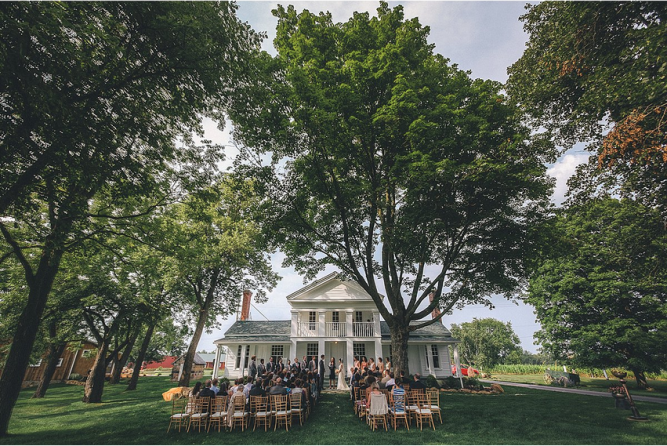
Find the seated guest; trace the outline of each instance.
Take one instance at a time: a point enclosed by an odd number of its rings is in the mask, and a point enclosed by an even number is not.
[[[398,381],[394,387],[393,385],[392,393],[394,396],[401,395],[405,395],[405,391],[403,387],[403,384],[399,382]]]
[[[420,376],[419,373],[415,373],[414,376],[414,381],[410,383],[410,389],[413,390],[420,390],[425,391],[426,387],[420,380]]]
[[[269,389],[269,395],[285,395],[287,394],[287,390],[282,384],[282,380],[280,377],[276,378],[275,385]]]
[[[213,390],[217,396],[220,390],[218,387],[218,378],[213,378],[212,381],[211,390]]]
[[[220,385],[220,387],[218,393],[220,396],[228,395],[228,383],[225,381],[223,381]]]
[[[190,392],[189,396],[192,397],[198,397],[199,394],[202,388],[202,386],[201,382],[198,381]]]
[[[406,376],[405,378],[405,373],[402,369],[400,372],[400,382],[403,384],[411,384],[411,382]]]
[[[389,390],[390,390],[395,386],[395,382],[394,375],[391,371],[388,376],[389,376],[389,380],[385,383],[385,388]]]
[[[263,397],[266,396],[266,392],[262,385],[258,384],[254,385],[250,390],[248,396],[259,396]]]
[[[200,393],[199,391],[199,398],[203,398],[207,397],[211,398],[215,398],[215,393],[211,388],[211,380],[207,378],[205,386],[204,387]]]

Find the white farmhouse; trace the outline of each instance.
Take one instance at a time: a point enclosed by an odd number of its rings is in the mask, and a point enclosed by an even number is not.
[[[356,282],[342,279],[337,273],[332,273],[310,284],[287,296],[287,300],[291,307],[291,320],[273,321],[259,321],[247,320],[250,295],[245,291],[241,320],[236,321],[224,334],[223,338],[213,341],[217,348],[216,359],[226,352],[226,374],[230,379],[247,375],[250,357],[256,355],[258,364],[261,357],[267,364],[271,356],[276,363],[281,356],[285,365],[288,359],[325,355],[327,364],[331,357],[344,359],[347,376],[354,356],[371,358],[392,358],[389,324],[380,320],[380,314],[373,300]],[[414,373],[419,372],[422,376],[433,375],[440,379],[451,375],[451,369],[448,346],[456,347],[457,342],[441,322],[411,332],[408,348],[409,372]]]

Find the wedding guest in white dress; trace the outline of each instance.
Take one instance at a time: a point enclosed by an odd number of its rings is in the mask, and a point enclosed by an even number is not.
[[[339,359],[338,375],[337,390],[341,390],[348,391],[350,390],[345,380],[345,369],[344,364],[342,358]]]

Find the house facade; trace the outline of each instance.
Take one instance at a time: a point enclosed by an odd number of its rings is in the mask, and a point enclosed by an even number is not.
[[[257,360],[264,358],[266,364],[272,356],[275,363],[281,356],[286,365],[288,359],[325,355],[327,364],[331,357],[344,360],[347,377],[354,357],[392,358],[389,325],[380,319],[380,314],[372,298],[356,282],[342,279],[337,273],[332,273],[310,284],[287,296],[287,300],[291,308],[291,320],[265,321],[238,320],[224,333],[224,337],[213,342],[217,348],[217,357],[226,353],[225,377],[235,378],[247,375],[250,357],[256,354]],[[424,376],[433,375],[440,379],[451,375],[449,346],[456,348],[457,342],[440,321],[413,331],[408,344],[409,373],[419,373]]]

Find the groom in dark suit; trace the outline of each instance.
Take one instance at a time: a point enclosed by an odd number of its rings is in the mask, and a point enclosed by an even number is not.
[[[322,392],[325,372],[325,363],[324,359],[326,355],[322,354],[319,362],[318,375],[318,389],[320,393]]]

